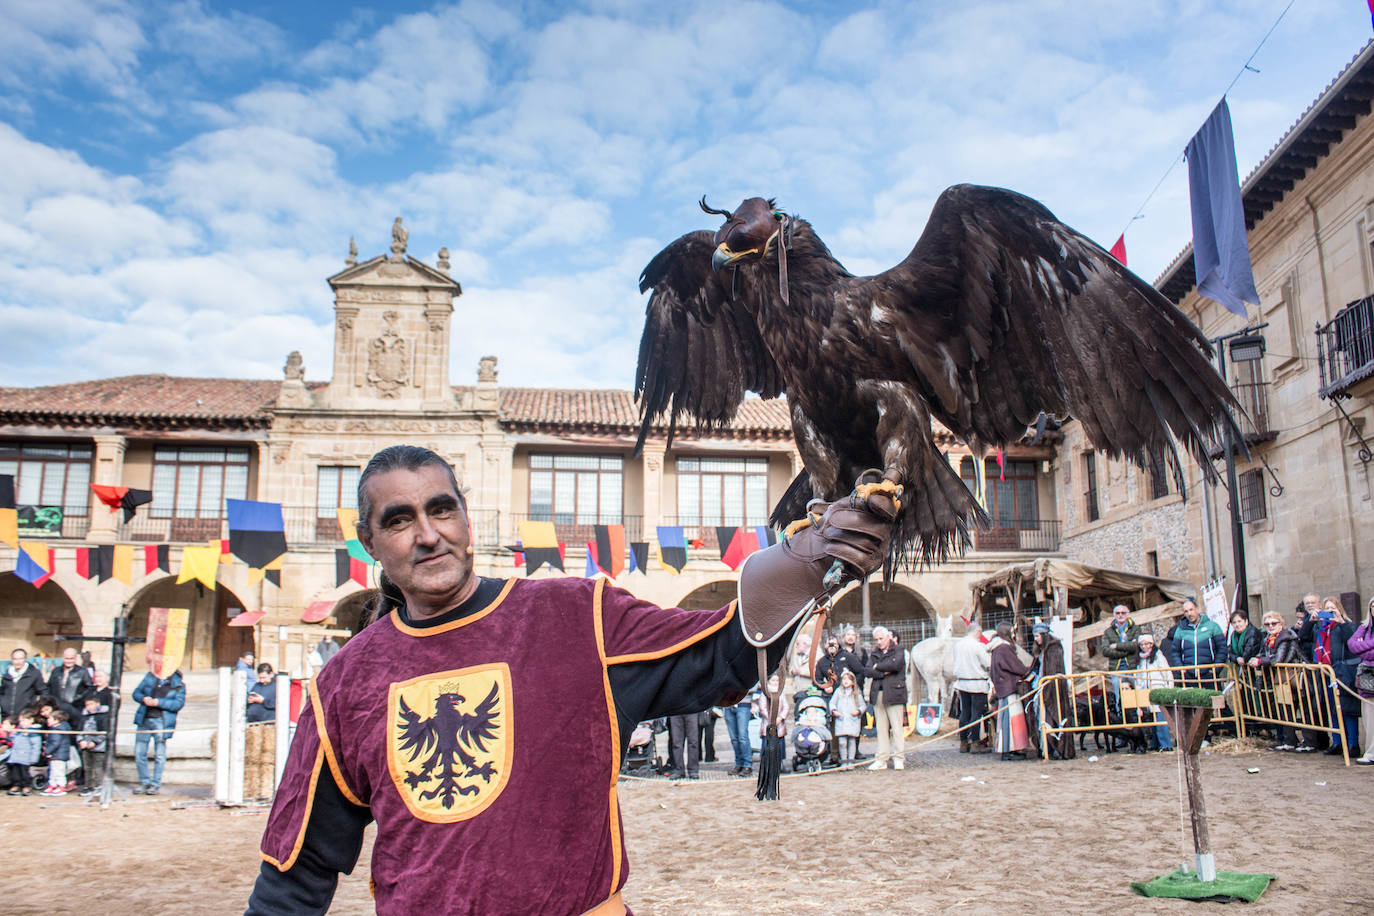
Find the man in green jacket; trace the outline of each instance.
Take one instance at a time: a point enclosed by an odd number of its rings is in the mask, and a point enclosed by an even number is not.
[[[1129,616],[1129,609],[1123,605],[1118,605],[1113,608],[1113,620],[1101,637],[1100,646],[1101,652],[1108,660],[1108,671],[1116,672],[1134,668],[1138,659],[1140,627]],[[1111,680],[1112,689],[1119,705],[1121,676],[1113,676]]]

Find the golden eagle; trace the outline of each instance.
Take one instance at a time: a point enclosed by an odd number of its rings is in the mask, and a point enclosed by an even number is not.
[[[839,499],[868,468],[882,469],[887,488],[899,484],[906,490],[894,550],[917,546],[925,564],[967,544],[969,520],[987,521],[966,486],[935,445],[931,420],[936,419],[977,453],[1020,440],[1041,415],[1078,419],[1095,448],[1141,463],[1170,457],[1179,490],[1184,484],[1175,443],[1181,443],[1211,475],[1206,442],[1235,424],[1227,410],[1235,401],[1209,361],[1209,341],[1173,304],[1034,199],[1003,189],[959,184],[942,193],[917,244],[900,264],[874,277],[854,277],[830,252],[808,222],[777,209],[771,200],[748,198],[734,212],[701,207],[726,219],[718,231],[685,234],[655,256],[641,274],[640,291],[650,290],[634,388],[641,408],[640,448],[652,427],[667,418],[669,442],[681,416],[703,428],[731,421],[746,392],[787,397],[795,440],[805,467],[772,512],[778,527],[802,516],[810,498]]]
[[[486,698],[469,714],[460,711],[465,698],[457,692],[444,692],[436,699],[434,717],[425,718],[411,710],[403,698],[399,701],[400,724],[399,749],[410,753],[410,763],[422,757],[420,770],[406,770],[405,782],[413,790],[434,778],[431,773],[439,766],[438,783],[433,789],[419,793],[424,800],[439,798],[445,808],[452,808],[456,794],[469,795],[479,792],[479,787],[459,785],[457,779],[483,778],[487,783],[497,774],[490,761],[479,766],[473,752],[487,752],[486,742],[495,738],[498,715],[494,710],[497,702],[499,685],[494,684]]]

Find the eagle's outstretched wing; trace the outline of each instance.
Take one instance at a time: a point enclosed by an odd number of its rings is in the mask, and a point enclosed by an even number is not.
[[[654,423],[667,414],[670,444],[678,416],[689,414],[699,426],[721,425],[732,419],[748,390],[770,398],[783,392],[780,374],[741,295],[732,295],[728,275],[717,274],[710,264],[715,246],[711,232],[700,231],[686,234],[663,249],[648,264],[640,277],[640,291],[653,290],[647,305],[645,325],[640,344],[635,393],[643,412],[636,454]]]
[[[425,718],[410,709],[403,698],[400,697],[398,710],[403,723],[399,727],[401,732],[399,744],[401,750],[410,752],[410,760],[428,756],[440,741],[432,718]]]
[[[1003,189],[961,185],[947,189],[937,201],[919,242],[901,265],[863,281],[867,314],[878,317],[870,331],[892,373],[913,370],[933,414],[963,441],[985,446],[1017,441],[1041,413],[1080,420],[1091,443],[1114,457],[1124,455],[1140,463],[1175,453],[1171,435],[1191,452],[1205,472],[1214,473],[1205,448],[1230,421],[1223,408],[1236,402],[1207,358],[1211,351],[1207,339],[1173,304],[1089,239],[1064,224],[1037,201]],[[1174,460],[1175,480],[1182,487],[1181,462]]]
[[[499,685],[494,683],[489,693],[471,714],[463,714],[458,725],[458,740],[470,745],[477,751],[483,752],[487,750],[485,742],[496,737],[496,720],[498,715],[495,711],[499,692]]]

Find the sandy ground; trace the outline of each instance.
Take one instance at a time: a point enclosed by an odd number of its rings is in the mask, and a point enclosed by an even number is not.
[[[717,779],[677,786],[663,782],[624,782],[621,794],[631,866],[626,898],[637,914],[890,913],[1212,912],[1222,905],[1147,900],[1132,895],[1127,883],[1172,870],[1191,849],[1191,838],[1181,838],[1176,764],[1172,755],[1108,755],[1064,763],[1008,762],[962,756],[938,743],[913,754],[906,771],[832,773],[783,780],[783,801],[766,805],[751,798],[752,781]],[[0,853],[9,865],[0,910],[13,916],[79,912],[115,914],[225,914],[241,912],[257,870],[256,845],[265,817],[185,805],[186,798],[134,799],[101,811],[73,799],[0,798]],[[1285,914],[1366,913],[1374,911],[1374,869],[1367,868],[1367,835],[1374,768],[1342,767],[1339,758],[1259,752],[1204,757],[1202,767],[1214,847],[1220,869],[1278,873],[1264,899],[1244,912]],[[341,883],[333,913],[370,913],[366,850],[356,872]],[[60,862],[60,895],[53,885],[52,863]]]

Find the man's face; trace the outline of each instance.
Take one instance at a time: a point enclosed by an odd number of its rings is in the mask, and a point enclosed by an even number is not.
[[[826,649],[827,655],[832,656],[837,655],[839,648],[839,644],[836,640],[832,639],[827,642]]]
[[[1319,610],[1319,598],[1314,594],[1308,594],[1303,600],[1304,608],[1309,615],[1314,614]]]
[[[14,667],[22,667],[25,663],[27,658],[27,654],[24,650],[16,649],[11,653],[11,660]]]
[[[366,484],[372,507],[367,529],[359,531],[361,542],[409,601],[440,604],[464,590],[472,576],[467,520],[446,470],[433,464],[414,470],[396,470],[372,476]]]
[[[1125,625],[1129,615],[1128,609],[1123,606],[1116,606],[1113,611],[1113,618],[1117,625]]]
[[[98,671],[94,674],[93,678],[95,686],[102,689],[108,685],[108,675],[103,671]]]
[[[273,676],[270,672],[257,672],[257,682],[261,685],[266,685],[272,682]]]
[[[1186,618],[1190,623],[1196,623],[1201,615],[1195,603],[1191,601],[1186,601],[1183,606],[1183,610]]]
[[[880,650],[885,651],[887,650],[891,642],[891,636],[887,633],[883,633],[879,635],[875,635],[875,643]]]
[[[844,643],[846,647],[852,649],[856,643],[857,639],[857,631],[849,630],[844,633]]]
[[[77,663],[78,657],[75,650],[69,648],[63,651],[62,662],[64,668],[73,668]]]

